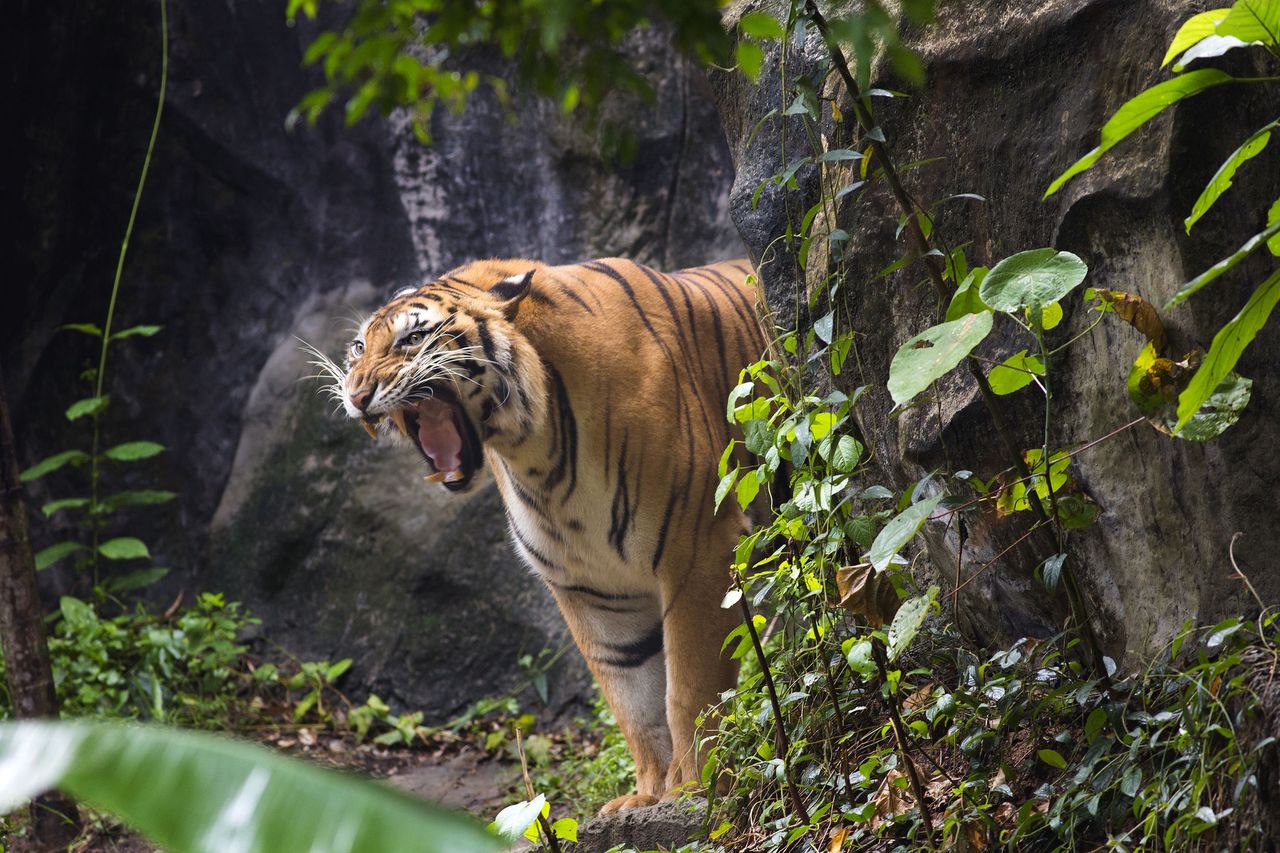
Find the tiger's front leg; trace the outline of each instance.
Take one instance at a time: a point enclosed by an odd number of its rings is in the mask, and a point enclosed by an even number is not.
[[[666,791],[668,772],[672,762],[672,737],[667,715],[666,661],[662,614],[657,594],[630,594],[606,592],[581,584],[552,584],[552,590],[576,642],[600,686],[626,740],[636,767],[636,793],[615,798],[600,809],[602,814],[655,804]]]

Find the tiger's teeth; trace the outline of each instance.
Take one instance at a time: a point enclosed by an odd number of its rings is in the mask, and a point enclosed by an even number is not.
[[[447,476],[445,472],[441,472],[437,471],[425,476],[424,479],[429,482],[437,483],[446,481]],[[455,471],[450,473],[456,473]]]
[[[444,482],[450,483],[459,481],[463,479],[463,474],[459,471],[455,470],[447,473],[444,477]]]
[[[367,432],[371,439],[376,441],[378,436],[375,424],[366,420],[362,420],[361,424],[365,431]]]

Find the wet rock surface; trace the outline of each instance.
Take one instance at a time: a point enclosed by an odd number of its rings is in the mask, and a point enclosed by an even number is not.
[[[989,264],[1018,251],[1048,245],[1079,254],[1090,266],[1089,286],[1134,292],[1160,307],[1178,286],[1252,236],[1280,189],[1280,156],[1270,150],[1187,237],[1181,221],[1224,156],[1271,117],[1261,93],[1238,88],[1188,100],[1157,120],[1047,202],[1040,199],[1050,180],[1097,143],[1099,128],[1125,100],[1161,78],[1160,57],[1180,22],[1201,7],[1172,0],[1061,0],[1032,4],[1003,0],[940,4],[938,25],[908,37],[924,56],[926,88],[908,98],[875,99],[880,122],[900,165],[940,156],[944,161],[911,171],[905,179],[918,199],[928,202],[962,192],[979,193],[987,201],[955,200],[937,208],[936,232],[954,246],[967,243],[971,264]],[[1104,510],[1097,526],[1071,536],[1072,561],[1084,567],[1099,629],[1112,656],[1156,650],[1191,616],[1207,622],[1250,605],[1241,585],[1229,582],[1228,544],[1234,532],[1244,531],[1235,553],[1266,601],[1280,598],[1280,575],[1270,570],[1280,458],[1272,450],[1280,440],[1280,332],[1272,321],[1240,362],[1238,372],[1254,379],[1253,400],[1240,423],[1215,442],[1200,444],[1168,438],[1143,424],[1085,453],[1078,460],[1079,484]],[[875,274],[908,251],[895,237],[899,213],[888,194],[877,190],[865,198],[845,197],[838,224],[852,236],[848,279],[839,306],[839,327],[857,329],[861,372],[841,380],[850,387],[868,385],[859,421],[887,483],[901,488],[934,470],[966,468],[985,478],[1010,466],[1011,454],[997,438],[971,378],[959,370],[940,381],[938,401],[895,414],[884,386],[890,360],[901,343],[936,320],[938,306],[919,266],[881,278]],[[771,108],[782,109],[775,47],[758,90],[736,75],[712,74],[737,172],[731,212],[761,269],[770,304],[783,322],[805,321],[795,295],[821,282],[825,268],[805,278],[773,241],[784,231],[788,211],[803,213],[816,198],[817,172],[806,166],[787,196],[772,187],[751,203],[759,182],[778,172],[807,145],[797,119],[771,120],[753,137],[755,123]],[[1121,322],[1105,322],[1056,361],[1054,444],[1062,446],[1099,437],[1137,417],[1123,382],[1144,340]],[[964,588],[954,615],[963,630],[982,643],[1056,633],[1063,617],[1030,574],[1044,554],[1018,547]],[[972,518],[963,548],[954,528],[928,524],[929,549],[944,590],[986,566],[1025,530],[1024,519]],[[1178,354],[1208,345],[1215,331],[1243,305],[1268,262],[1257,262],[1164,316]],[[1030,391],[1004,399],[1018,449],[1037,446],[1042,399]],[[1004,324],[979,354],[1000,360],[1030,343]],[[1050,344],[1063,343],[1092,322],[1075,296]],[[788,74],[812,74],[823,48],[814,36],[789,59]],[[829,147],[863,147],[847,127],[827,127]],[[875,85],[904,90],[907,84],[881,73]],[[1244,56],[1231,58],[1237,74],[1255,73]],[[833,73],[825,94],[845,97]],[[769,3],[735,3],[733,16]]]
[[[577,853],[604,853],[619,844],[638,850],[654,850],[673,849],[685,844],[703,832],[706,818],[706,801],[698,799],[690,799],[685,801],[669,802],[595,818],[579,827],[577,845],[572,849]]]
[[[169,92],[157,147],[126,266],[117,324],[158,323],[160,335],[119,343],[109,364],[112,405],[103,423],[109,440],[157,440],[169,448],[155,463],[111,473],[113,487],[173,489],[179,501],[132,518],[130,532],[146,537],[158,564],[174,571],[153,593],[168,602],[181,590],[214,589],[249,604],[273,647],[306,658],[356,658],[343,687],[356,696],[373,689],[392,702],[443,717],[481,696],[505,692],[522,682],[517,658],[566,641],[554,603],[509,549],[500,503],[492,489],[459,500],[422,481],[410,450],[373,444],[319,395],[295,335],[334,355],[342,351],[356,319],[400,286],[420,282],[477,256],[529,256],[556,263],[619,254],[669,268],[737,256],[743,251],[726,211],[731,167],[717,120],[698,78],[657,31],[641,35],[630,47],[655,77],[657,106],[619,105],[638,135],[637,160],[625,165],[601,160],[594,135],[541,103],[521,102],[513,123],[486,94],[477,96],[465,116],[438,118],[433,149],[423,149],[395,116],[342,129],[340,113],[287,132],[288,111],[319,79],[300,63],[314,27],[287,28],[280,3],[179,4],[172,10]],[[101,322],[159,83],[159,20],[154,3],[79,3],[75,10],[25,3],[13,14],[24,39],[1,61],[14,88],[18,154],[3,171],[2,207],[14,249],[0,322],[3,367],[26,463],[86,441],[83,422],[68,424],[61,413],[85,391],[75,378],[94,358],[94,341],[57,329],[67,322]],[[553,677],[553,703],[576,696],[586,683],[585,669],[573,651]],[[44,573],[45,592],[52,596],[75,588],[69,574]],[[55,478],[34,488],[36,501],[73,487]],[[40,545],[57,538],[57,530],[43,526]]]

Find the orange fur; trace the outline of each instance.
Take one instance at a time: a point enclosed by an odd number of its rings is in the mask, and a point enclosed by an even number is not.
[[[732,436],[723,405],[742,368],[759,358],[766,347],[745,260],[666,274],[621,259],[555,267],[528,260],[477,261],[390,301],[368,319],[353,347],[342,388],[348,413],[370,424],[389,419],[431,458],[453,459],[451,437],[460,441],[457,468],[434,475],[457,492],[471,487],[482,456],[503,497],[516,549],[549,587],[626,736],[637,766],[637,794],[610,802],[605,812],[654,802],[672,788],[700,779],[695,718],[735,683],[736,668],[719,650],[737,615],[720,607],[734,544],[749,522],[731,499],[714,512],[718,460]]]

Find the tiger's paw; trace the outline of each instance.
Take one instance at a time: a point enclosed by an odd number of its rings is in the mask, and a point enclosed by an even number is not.
[[[599,816],[607,816],[622,811],[646,807],[657,803],[658,799],[652,795],[631,794],[615,798],[604,805],[600,810]]]

